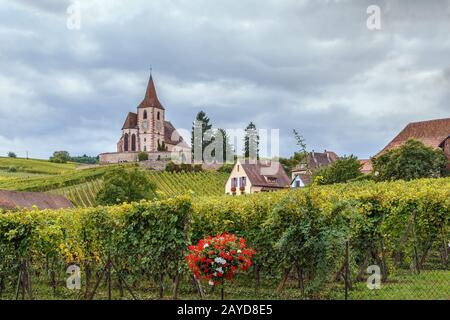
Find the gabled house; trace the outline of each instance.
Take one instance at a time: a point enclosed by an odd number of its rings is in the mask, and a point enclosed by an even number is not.
[[[308,185],[312,182],[312,177],[315,171],[323,167],[328,166],[334,162],[339,158],[335,152],[325,150],[323,153],[317,152],[312,151],[307,155],[305,160],[292,170],[291,177],[291,187],[293,188],[302,187]]]
[[[360,173],[366,174],[366,175],[371,173],[373,168],[372,165],[371,160],[369,159],[360,159],[359,161],[361,165],[360,171],[362,172]]]
[[[294,179],[291,182],[291,188],[301,188],[306,186],[307,184],[306,180],[305,182],[304,180],[304,176],[303,179],[300,175],[296,175]]]
[[[425,121],[410,123],[385,147],[374,157],[377,157],[392,149],[400,146],[408,140],[413,139],[420,141],[427,146],[437,149],[442,149],[449,160],[447,167],[450,171],[450,118],[446,118],[444,119],[440,119]]]
[[[283,168],[279,162],[268,162],[258,161],[238,160],[234,166],[225,186],[225,193],[231,195],[240,195],[261,192],[265,192],[281,190],[289,187],[290,183],[290,180]]]

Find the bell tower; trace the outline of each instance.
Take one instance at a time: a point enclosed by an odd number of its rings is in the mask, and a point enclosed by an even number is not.
[[[150,75],[145,95],[143,100],[138,107],[137,110],[140,141],[140,150],[142,151],[153,152],[158,151],[158,141],[160,146],[164,140],[164,128],[165,110],[164,108],[158,99],[152,75],[151,73]]]

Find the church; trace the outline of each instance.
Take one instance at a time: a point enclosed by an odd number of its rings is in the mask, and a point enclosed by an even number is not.
[[[149,155],[149,160],[164,160],[173,159],[177,157],[185,159],[190,156],[191,151],[190,147],[182,138],[170,121],[166,121],[165,116],[165,109],[158,98],[152,75],[150,75],[145,95],[142,101],[137,107],[136,113],[130,111],[127,115],[121,130],[121,136],[117,144],[117,151],[113,152],[100,154],[100,163],[110,163],[133,162],[138,161],[138,153],[145,152]]]

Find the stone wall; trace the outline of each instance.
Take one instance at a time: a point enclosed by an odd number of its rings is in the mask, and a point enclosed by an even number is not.
[[[138,156],[139,152],[113,152],[111,153],[103,153],[99,155],[99,160],[100,164],[114,164],[121,163],[138,162]],[[153,164],[158,171],[164,163],[163,169],[165,168],[165,164],[170,161],[172,156],[173,152],[148,152],[148,161],[143,161],[145,167],[150,168]]]

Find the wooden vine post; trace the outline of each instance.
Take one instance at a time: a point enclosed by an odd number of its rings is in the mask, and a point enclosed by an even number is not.
[[[21,292],[22,300],[25,300],[26,293],[28,293],[28,298],[29,300],[33,300],[33,294],[32,287],[31,278],[29,270],[29,265],[27,259],[22,259],[19,265],[19,274],[15,292],[15,299],[18,300],[19,296],[19,291]]]
[[[124,285],[127,290],[130,294],[134,300],[138,300],[134,293],[131,289],[118,270],[115,266],[110,257],[108,257],[108,259],[103,268],[100,275],[97,280],[91,293],[88,298],[91,300],[93,299],[99,286],[103,276],[106,276],[106,282],[108,293],[108,299],[111,300],[112,298],[112,280],[111,271],[113,268],[116,272],[119,279],[121,285]]]

